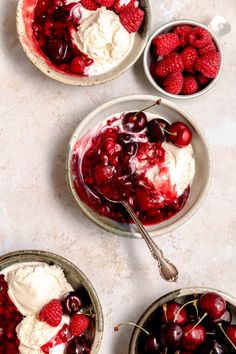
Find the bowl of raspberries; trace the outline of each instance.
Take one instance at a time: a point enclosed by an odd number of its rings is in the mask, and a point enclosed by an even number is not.
[[[149,81],[157,90],[170,97],[181,99],[196,97],[208,91],[215,83],[219,77],[222,70],[223,62],[223,53],[218,37],[206,26],[193,20],[176,20],[168,23],[161,27],[151,36],[145,49],[143,60],[145,73]]]

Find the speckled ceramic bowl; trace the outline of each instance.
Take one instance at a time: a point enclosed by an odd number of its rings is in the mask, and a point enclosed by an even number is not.
[[[203,133],[191,116],[181,108],[170,101],[161,98],[161,104],[148,111],[166,119],[170,122],[181,121],[185,122],[191,129],[193,134],[192,143],[196,165],[196,170],[190,193],[187,202],[183,209],[174,216],[167,220],[160,223],[146,227],[151,236],[158,236],[171,231],[182,224],[193,215],[200,205],[206,194],[208,188],[211,172],[211,165],[207,143]],[[101,227],[111,232],[124,236],[132,236],[141,237],[137,230],[133,224],[124,224],[118,223],[108,218],[101,216],[88,207],[79,197],[76,192],[73,183],[73,174],[71,170],[71,161],[75,144],[84,135],[95,128],[97,124],[113,114],[124,111],[133,111],[141,109],[153,103],[157,100],[157,96],[144,95],[126,96],[112,100],[98,107],[83,119],[73,134],[69,143],[67,161],[66,165],[68,185],[77,204],[91,220]]]
[[[219,78],[222,71],[223,65],[223,51],[219,39],[215,33],[208,27],[198,22],[191,20],[187,20],[181,19],[183,20],[178,20],[170,22],[162,26],[155,31],[149,39],[144,52],[143,61],[144,70],[147,78],[153,87],[158,91],[167,96],[171,98],[180,99],[188,99],[200,96],[210,90],[215,84]],[[204,88],[197,92],[193,94],[188,95],[178,94],[180,95],[172,94],[167,92],[155,81],[150,72],[150,65],[152,61],[151,51],[151,47],[153,38],[160,34],[169,32],[175,27],[179,25],[186,25],[202,27],[208,30],[211,34],[217,48],[220,54],[221,59],[219,71],[216,77]]]
[[[36,250],[20,250],[0,256],[0,271],[1,271],[11,265],[23,262],[42,262],[47,263],[50,265],[56,265],[62,268],[67,280],[71,285],[75,289],[76,289],[82,286],[87,290],[89,296],[96,315],[95,318],[95,331],[94,338],[91,350],[91,354],[98,354],[101,343],[103,334],[103,315],[100,303],[97,295],[92,285],[88,279],[81,270],[72,263],[66,259],[56,254],[44,251]]]
[[[38,45],[34,37],[31,25],[33,17],[33,10],[37,1],[38,0],[19,0],[17,10],[17,33],[25,53],[35,66],[41,70],[45,74],[51,78],[66,84],[81,86],[90,86],[100,84],[114,79],[123,73],[135,63],[140,56],[144,49],[148,38],[151,21],[151,12],[149,2],[148,0],[140,0],[140,6],[145,12],[145,19],[139,32],[135,34],[135,39],[132,50],[126,58],[118,65],[113,69],[103,74],[89,77],[80,77],[70,74],[64,73],[51,66],[47,58],[39,52]]]
[[[196,294],[202,294],[209,291],[214,291],[221,295],[226,301],[228,306],[232,312],[233,316],[233,320],[235,323],[236,315],[236,299],[224,292],[210,288],[200,287],[184,288],[176,290],[165,295],[153,302],[144,312],[136,324],[144,328],[148,328],[152,322],[158,309],[164,304],[170,301],[176,300],[178,302],[183,303],[187,302],[191,295]],[[132,334],[131,341],[130,340],[129,350],[128,354],[144,354],[140,351],[140,347],[141,337],[143,332],[139,328],[135,328]]]

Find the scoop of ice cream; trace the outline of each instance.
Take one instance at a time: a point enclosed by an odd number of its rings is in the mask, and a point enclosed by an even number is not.
[[[34,315],[30,315],[25,317],[19,324],[16,329],[17,335],[20,341],[20,345],[19,349],[21,354],[42,354],[43,352],[40,348],[48,342],[55,336],[65,323],[69,324],[69,317],[63,316],[61,323],[58,327],[52,327],[48,325],[48,324],[44,322],[38,321]],[[59,354],[64,352],[65,344],[60,344],[51,349],[50,354],[55,353]]]
[[[77,47],[84,53],[94,60],[93,65],[89,67],[89,74],[96,75],[108,70],[119,63],[129,52],[132,47],[134,39],[134,34],[130,34],[123,26],[120,21],[119,16],[112,11],[107,10],[104,6],[94,11],[90,11],[81,7],[80,9],[82,17],[77,32],[72,33],[72,36]]]
[[[25,315],[37,314],[42,308],[46,304],[53,299],[59,297],[68,292],[73,290],[71,286],[67,281],[61,268],[55,265],[51,266],[45,263],[22,263],[6,268],[3,273],[4,273],[8,284],[8,292],[10,297],[22,315],[27,316]]]

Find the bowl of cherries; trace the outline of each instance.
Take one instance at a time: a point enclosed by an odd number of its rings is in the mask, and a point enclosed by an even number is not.
[[[121,203],[111,201],[126,201],[149,231],[152,236],[158,236],[174,229],[188,219],[198,207],[206,193],[209,182],[211,167],[207,144],[201,130],[187,113],[169,101],[152,96],[141,95],[118,98],[104,104],[96,109],[83,119],[73,134],[69,144],[69,151],[66,165],[68,185],[77,204],[91,220],[108,231],[125,236],[140,236],[135,226]]]
[[[236,350],[236,322],[235,318],[236,310],[236,299],[226,293],[207,288],[185,288],[177,290],[166,295],[155,301],[143,314],[135,326],[130,343],[129,354],[154,354],[163,353],[188,354],[192,353],[207,354],[213,354],[234,353]],[[120,325],[114,329],[118,330]]]

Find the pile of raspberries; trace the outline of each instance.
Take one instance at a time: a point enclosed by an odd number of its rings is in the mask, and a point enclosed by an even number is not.
[[[150,67],[151,74],[154,79],[166,92],[178,95],[178,94],[187,95],[193,94],[207,86],[211,80],[217,76],[220,66],[220,54],[218,51],[211,35],[204,27],[194,27],[187,25],[178,25],[170,33],[160,34],[153,38],[152,45],[152,52],[154,59]]]
[[[119,15],[122,24],[129,33],[137,32],[140,28],[142,24],[144,17],[144,11],[136,6],[136,0],[130,0],[127,5],[121,5],[120,0],[80,0],[83,7],[89,10],[94,11],[103,6],[107,7],[109,11],[110,10],[114,12]]]

